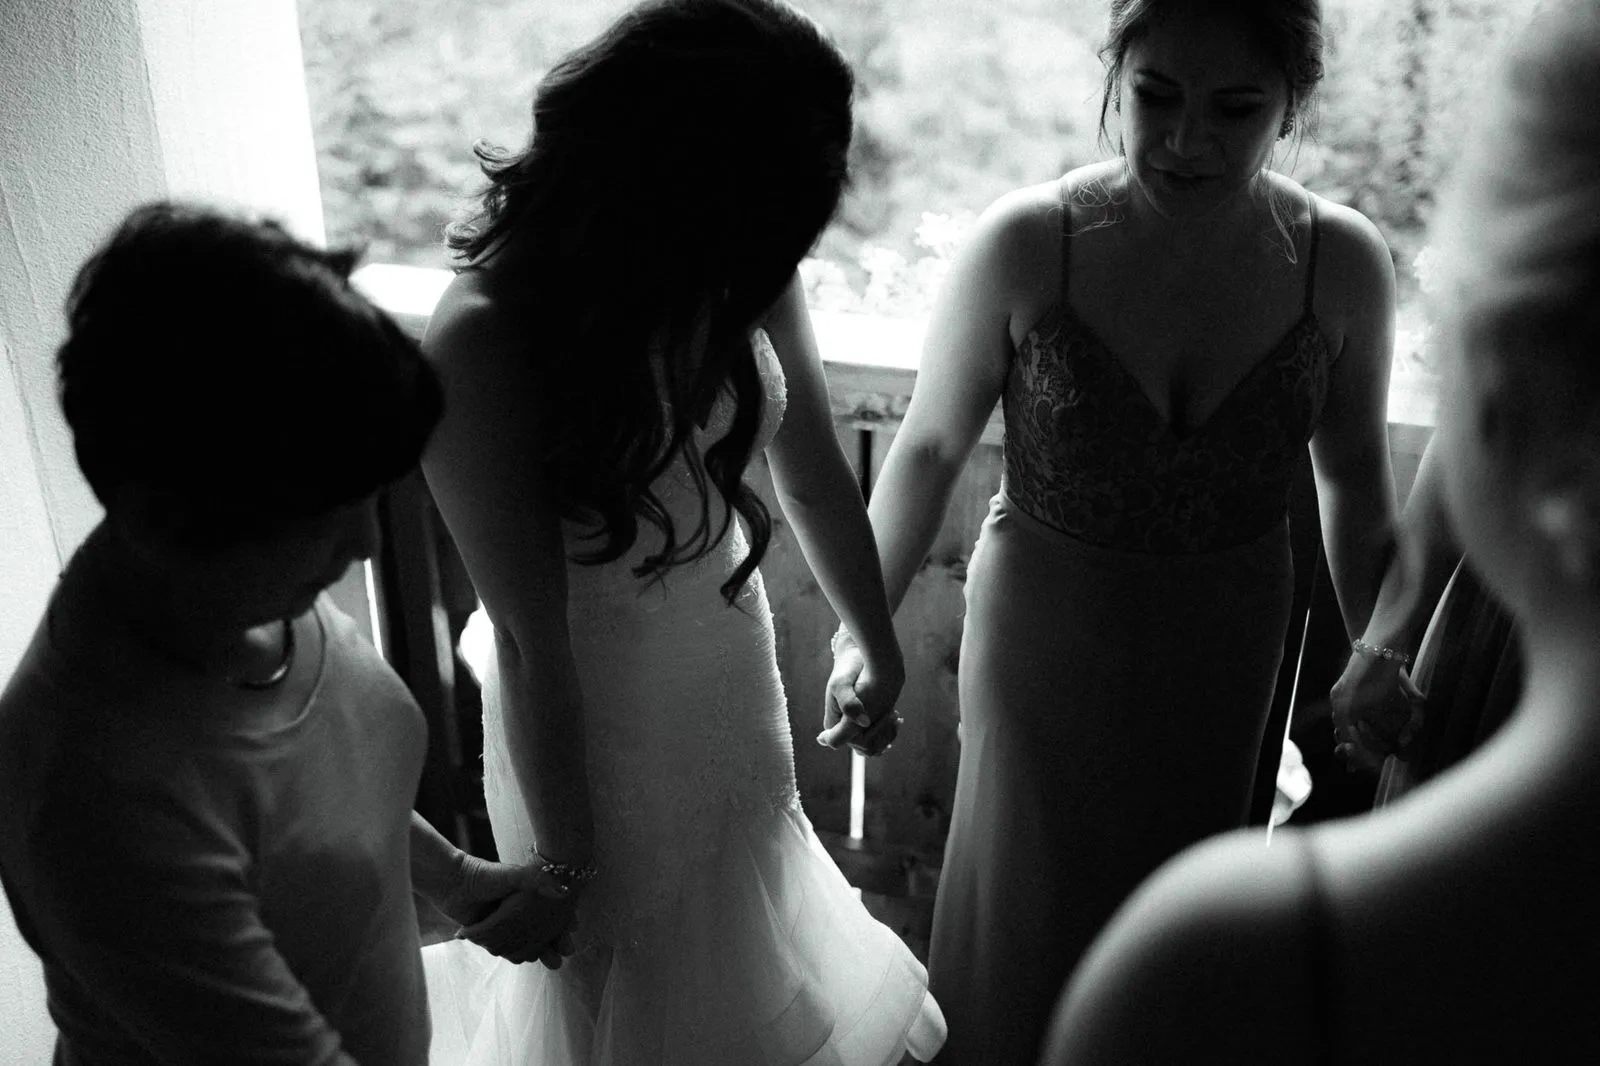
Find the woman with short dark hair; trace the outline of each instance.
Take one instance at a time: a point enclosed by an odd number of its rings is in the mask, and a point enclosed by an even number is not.
[[[554,945],[571,918],[558,884],[534,868],[488,863],[457,850],[412,811],[427,741],[424,717],[403,683],[322,591],[376,546],[376,493],[415,464],[441,413],[441,386],[414,342],[348,284],[354,255],[315,249],[271,224],[195,207],[157,203],[135,211],[82,269],[68,298],[68,335],[58,354],[62,402],[82,470],[106,512],[67,565],[28,650],[0,699],[0,875],[22,934],[41,959],[58,1039],[55,1062],[84,1066],[189,1062],[426,1065],[430,1030],[413,890],[461,926],[495,912],[490,949],[557,959]]]

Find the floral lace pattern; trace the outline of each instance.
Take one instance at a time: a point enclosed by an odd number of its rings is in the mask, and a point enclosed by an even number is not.
[[[1004,393],[1004,473],[1008,495],[1029,514],[1073,537],[1098,546],[1152,554],[1187,554],[1221,550],[1262,536],[1285,515],[1290,478],[1323,410],[1330,369],[1328,351],[1314,314],[1308,312],[1261,361],[1254,365],[1207,420],[1185,435],[1177,436],[1104,343],[1060,304],[1017,346]]]
[[[771,612],[758,570],[729,607],[719,588],[749,552],[745,532],[736,519],[710,553],[655,580],[636,578],[631,570],[656,546],[649,526],[626,557],[610,565],[568,567],[569,630],[583,693],[588,770],[599,876],[586,892],[584,927],[590,936],[618,945],[635,943],[665,917],[684,871],[703,864],[722,843],[730,823],[800,811],[786,701],[777,670]],[[498,845],[526,849],[533,835],[506,752],[497,678],[484,685],[485,788]],[[777,432],[787,400],[782,367],[764,333],[756,332],[751,345],[765,389],[757,449],[764,448]],[[681,529],[693,528],[699,509],[686,459],[678,459],[657,484],[657,493]],[[732,426],[731,398],[716,405],[699,442],[708,447]]]

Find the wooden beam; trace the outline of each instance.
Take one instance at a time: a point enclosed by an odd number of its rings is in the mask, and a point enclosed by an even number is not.
[[[427,719],[429,743],[415,808],[443,834],[462,848],[470,841],[467,811],[457,798],[455,785],[462,763],[455,688],[454,655],[440,584],[440,549],[435,537],[432,499],[419,473],[413,473],[392,486],[381,498],[379,507],[382,543],[377,562],[380,581],[386,592],[383,598],[385,648],[389,662],[409,688]]]

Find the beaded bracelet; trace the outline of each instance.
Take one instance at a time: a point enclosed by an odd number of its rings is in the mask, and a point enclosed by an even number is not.
[[[1375,645],[1356,638],[1351,643],[1351,647],[1354,652],[1389,661],[1398,660],[1402,666],[1409,666],[1412,660],[1409,654],[1386,647]]]
[[[540,873],[556,878],[563,886],[570,887],[575,884],[582,884],[594,879],[599,871],[592,863],[579,866],[546,860],[535,849],[530,847],[529,852],[530,860],[540,862]]]
[[[854,639],[845,627],[841,625],[840,627],[830,639],[830,651],[836,658],[840,651],[840,645],[841,639],[848,640],[854,643]]]

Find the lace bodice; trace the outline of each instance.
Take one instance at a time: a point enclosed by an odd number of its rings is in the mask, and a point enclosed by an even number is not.
[[[1013,500],[1036,518],[1076,538],[1100,546],[1147,553],[1176,554],[1215,551],[1254,540],[1286,514],[1289,483],[1322,410],[1328,379],[1328,354],[1314,316],[1303,319],[1246,376],[1207,421],[1188,434],[1177,436],[1110,352],[1069,311],[1049,315],[1018,347],[1004,394],[1006,490]]]
[[[1332,362],[1312,305],[1317,245],[1316,207],[1313,198],[1304,309],[1300,320],[1248,371],[1205,422],[1180,435],[1160,414],[1114,353],[1072,310],[1066,296],[1071,214],[1063,200],[1062,291],[1057,303],[1017,347],[1003,395],[1005,489],[1015,504],[1035,518],[1079,540],[1098,546],[1151,554],[1185,554],[1218,551],[1257,539],[1284,518],[1291,479],[1322,413]]]

